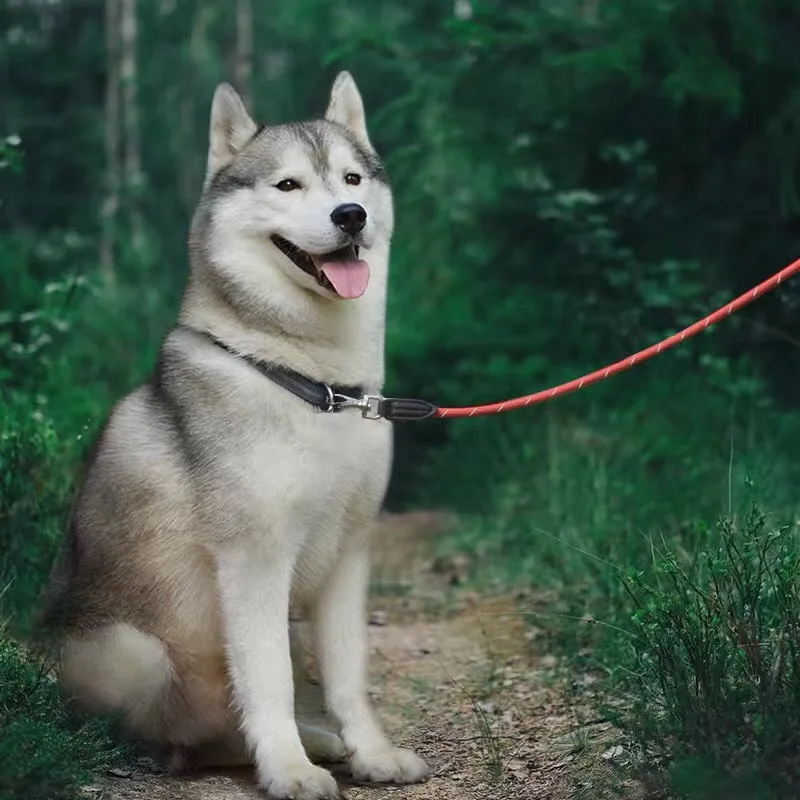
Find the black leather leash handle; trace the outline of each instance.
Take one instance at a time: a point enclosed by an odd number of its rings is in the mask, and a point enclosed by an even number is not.
[[[439,408],[431,403],[423,400],[410,398],[380,398],[380,415],[385,419],[392,422],[423,420],[435,416]]]

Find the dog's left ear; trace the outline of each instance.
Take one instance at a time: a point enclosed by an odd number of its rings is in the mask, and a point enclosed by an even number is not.
[[[332,87],[330,100],[324,119],[341,124],[355,134],[358,140],[371,151],[373,149],[368,136],[366,125],[364,106],[360,93],[352,76],[348,71],[342,71],[337,76]]]

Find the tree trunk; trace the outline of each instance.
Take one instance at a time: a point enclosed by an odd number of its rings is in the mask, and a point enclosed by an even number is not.
[[[143,228],[139,205],[142,187],[142,177],[139,132],[137,54],[137,29],[136,0],[121,0],[121,49],[120,70],[122,85],[122,107],[124,142],[124,174],[125,196],[133,248],[136,253],[141,251],[143,244]]]
[[[237,0],[236,13],[236,26],[237,30],[236,41],[235,75],[236,87],[247,107],[252,111],[251,82],[252,70],[253,48],[252,25],[253,27],[251,0]]]
[[[599,19],[599,8],[600,0],[584,0],[582,11],[584,21],[595,25]]]
[[[105,0],[105,25],[107,64],[107,73],[105,97],[105,129],[106,189],[100,212],[102,229],[99,257],[100,268],[105,278],[111,280],[115,275],[115,230],[119,206],[120,176],[119,148],[120,136],[119,85],[120,80],[119,59],[119,0]]]
[[[215,8],[208,2],[202,0],[197,3],[185,56],[185,68],[178,85],[178,95],[173,107],[179,108],[179,126],[176,132],[177,145],[175,151],[175,159],[179,175],[178,180],[180,196],[185,212],[191,216],[197,202],[197,195],[205,174],[206,160],[197,157],[196,146],[199,141],[206,143],[207,129],[207,119],[203,118],[203,128],[198,130],[196,123],[197,97],[201,98],[204,105],[210,100],[205,95],[207,87],[200,78],[216,44],[212,44],[209,31],[215,20]]]

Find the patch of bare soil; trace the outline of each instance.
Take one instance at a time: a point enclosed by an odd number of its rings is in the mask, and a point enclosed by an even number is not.
[[[521,614],[519,596],[471,596],[458,587],[470,568],[467,557],[436,561],[431,558],[431,540],[452,522],[447,517],[431,512],[385,516],[376,543],[370,625],[372,696],[393,742],[414,749],[432,765],[432,779],[425,784],[404,787],[359,785],[350,780],[343,767],[335,770],[344,796],[353,800],[484,800],[566,800],[581,783],[570,778],[583,767],[588,743],[603,739],[608,726],[593,717],[579,691],[570,693],[554,676],[555,659],[534,655],[530,628]],[[144,760],[133,768],[106,775],[100,784],[86,789],[86,794],[102,800],[242,800],[258,797],[250,770],[179,778],[162,775]],[[581,796],[602,797],[586,785]]]

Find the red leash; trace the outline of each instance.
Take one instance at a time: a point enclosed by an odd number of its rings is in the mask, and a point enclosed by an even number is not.
[[[445,408],[438,408],[432,416],[439,418],[453,418],[478,416],[501,413],[540,403],[575,391],[610,377],[669,349],[704,330],[754,301],[800,271],[800,258],[779,272],[721,308],[695,323],[662,341],[611,365],[557,386],[528,395],[498,403],[476,406]]]

